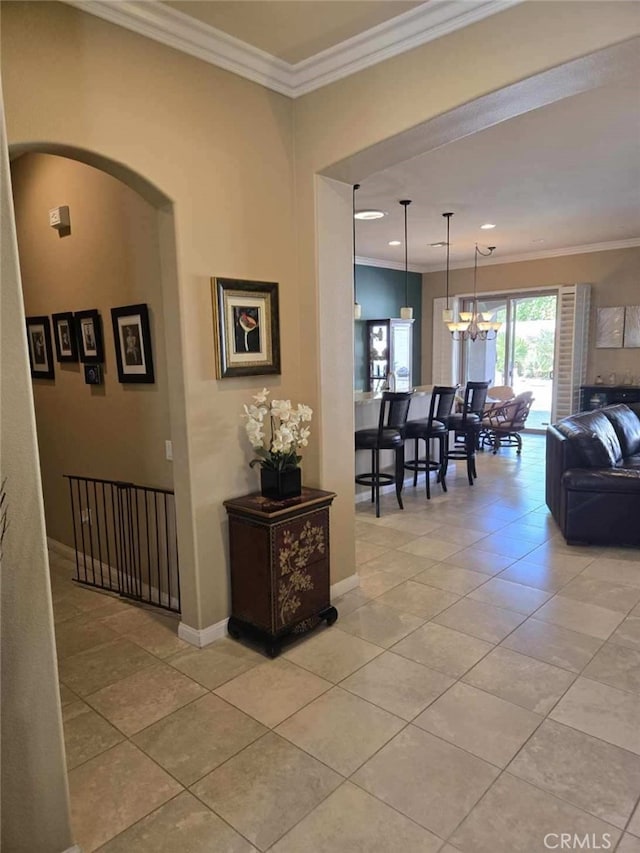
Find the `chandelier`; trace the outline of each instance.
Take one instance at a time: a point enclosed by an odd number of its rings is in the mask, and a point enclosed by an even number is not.
[[[477,272],[478,256],[489,257],[497,247],[487,247],[487,251],[482,251],[476,242],[474,261],[474,284],[472,310],[459,313],[460,320],[447,322],[446,324],[454,340],[494,340],[503,324],[493,319],[493,312],[479,312],[477,296]],[[448,280],[448,268],[449,252],[447,252],[447,282]]]

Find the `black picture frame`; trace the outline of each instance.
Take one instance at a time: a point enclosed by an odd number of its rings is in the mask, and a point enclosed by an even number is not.
[[[29,358],[32,379],[55,379],[54,363],[51,336],[50,320],[48,316],[28,316],[26,320],[26,326]]]
[[[281,373],[278,283],[232,279],[215,277],[211,279],[214,317],[214,338],[216,358],[216,378]]]
[[[77,340],[80,362],[93,364],[104,362],[104,348],[101,317],[97,308],[74,313]]]
[[[77,337],[75,320],[73,312],[65,312],[52,314],[53,334],[57,361],[61,363],[72,362],[78,362],[79,358]]]
[[[120,383],[146,383],[150,384],[155,382],[148,304],[127,305],[111,309],[117,370]]]
[[[85,383],[89,385],[103,385],[103,378],[102,365],[97,363],[93,364],[89,363],[83,366]]]

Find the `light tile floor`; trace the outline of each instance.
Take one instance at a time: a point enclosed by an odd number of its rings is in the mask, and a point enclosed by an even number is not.
[[[382,498],[382,518],[376,519],[369,502],[357,504],[356,547],[362,586],[338,599],[339,622],[299,641],[274,662],[229,638],[197,651],[177,638],[177,620],[71,584],[73,566],[55,553],[50,560],[74,832],[84,851],[111,853],[305,853],[536,853],[559,847],[561,833],[577,834],[583,849],[616,849],[622,853],[640,852],[640,549],[567,547],[544,506],[544,438],[530,436],[520,459],[511,450],[479,455],[477,484],[469,488],[463,470],[452,470],[447,495],[434,483],[431,502],[426,502],[423,485],[405,490],[405,511],[400,512],[392,495]]]

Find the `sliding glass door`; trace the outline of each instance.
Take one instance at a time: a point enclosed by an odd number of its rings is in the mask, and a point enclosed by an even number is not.
[[[463,348],[463,381],[490,381],[491,386],[510,386],[516,395],[526,391],[532,391],[534,400],[527,424],[528,429],[543,431],[551,420],[557,303],[557,293],[533,293],[529,292],[504,296],[486,296],[478,299],[478,311],[491,313],[503,325],[494,340],[465,342]],[[471,300],[463,300],[462,310],[472,310]]]

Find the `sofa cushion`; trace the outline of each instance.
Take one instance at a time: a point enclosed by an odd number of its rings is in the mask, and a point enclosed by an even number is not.
[[[623,457],[628,457],[640,453],[640,417],[625,404],[619,404],[606,407],[601,411],[611,423],[619,440]]]
[[[623,455],[620,443],[611,423],[602,410],[584,413],[564,419],[555,425],[557,430],[576,445],[585,465],[591,468],[603,468],[612,467],[617,464]]]

